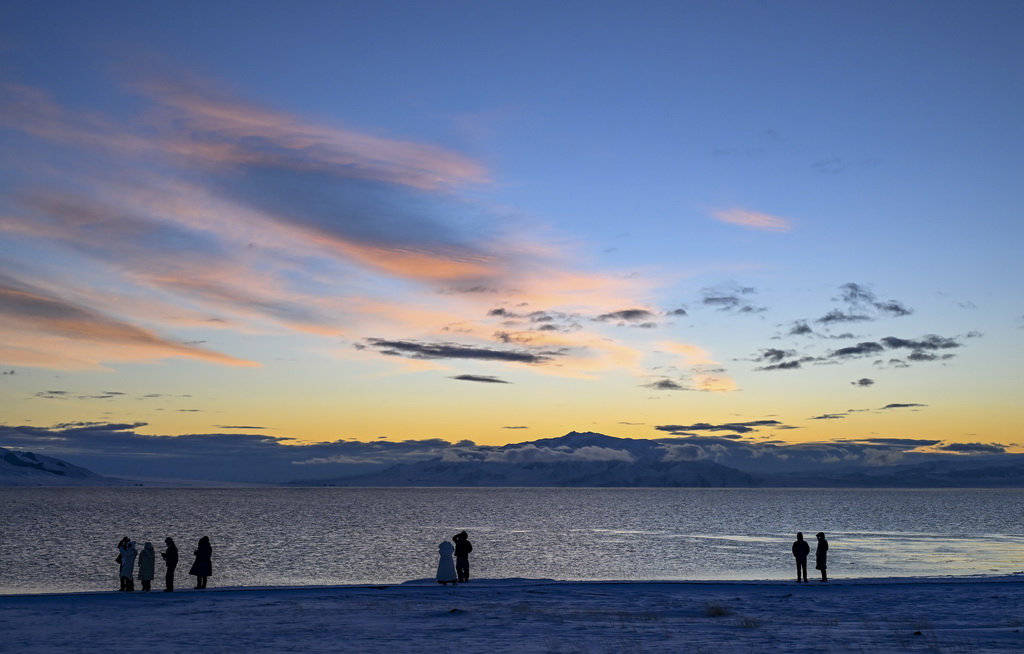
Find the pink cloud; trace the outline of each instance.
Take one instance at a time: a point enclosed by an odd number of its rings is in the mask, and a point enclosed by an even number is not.
[[[100,360],[155,360],[173,357],[186,357],[235,366],[254,366],[260,364],[164,338],[147,329],[95,311],[63,301],[10,278],[0,278],[0,314],[4,320],[0,332],[8,346],[4,348],[7,362],[46,367],[66,365],[70,362],[80,362],[75,367],[98,365]]]
[[[783,232],[792,230],[792,223],[787,219],[763,213],[734,208],[735,209],[721,210],[717,211],[712,214],[717,220],[750,228],[764,231]]]

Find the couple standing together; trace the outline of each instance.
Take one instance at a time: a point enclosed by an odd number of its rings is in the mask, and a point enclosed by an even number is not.
[[[796,560],[797,570],[797,582],[807,582],[807,559],[810,552],[810,544],[804,540],[802,532],[798,532],[796,536],[797,540],[792,544],[792,552]],[[827,582],[827,559],[828,543],[823,532],[819,532],[816,536],[818,542],[816,552],[816,564],[815,568],[821,571],[821,582]]]
[[[450,583],[466,583],[469,579],[469,561],[468,557],[472,549],[467,532],[463,531],[452,537],[453,544],[446,540],[439,544],[439,560],[436,577],[437,582],[446,585]]]

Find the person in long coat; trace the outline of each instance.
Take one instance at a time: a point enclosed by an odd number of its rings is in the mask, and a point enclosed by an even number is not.
[[[449,541],[445,540],[439,544],[439,560],[437,568],[436,579],[439,584],[446,585],[449,583],[456,584],[458,580],[453,555],[455,547]]]
[[[797,572],[797,582],[807,582],[807,560],[810,550],[809,544],[804,540],[802,532],[797,532],[796,539],[792,546],[792,552],[796,560]]]
[[[468,533],[463,531],[453,536],[456,570],[459,582],[462,583],[469,581],[469,555],[472,551],[472,545],[468,539]]]
[[[121,591],[134,591],[134,571],[137,554],[136,544],[126,536],[122,540],[118,545],[120,561],[120,571]]]
[[[827,553],[829,546],[828,541],[826,540],[824,532],[819,532],[816,536],[818,542],[816,550],[816,569],[820,570],[822,576],[820,581],[827,582]]]
[[[171,537],[166,537],[165,542],[167,549],[161,555],[165,562],[166,567],[165,584],[165,588],[164,592],[173,592],[174,586],[174,580],[175,570],[179,560],[178,549],[174,541]]]
[[[151,583],[154,577],[155,571],[155,551],[151,542],[145,542],[142,550],[139,554],[138,562],[139,560],[138,576],[141,582],[143,592],[149,592],[151,589]]]
[[[199,540],[197,548],[194,552],[195,558],[194,562],[188,574],[198,577],[197,578],[195,589],[205,589],[207,586],[207,578],[212,575],[212,547],[208,537],[204,536]]]

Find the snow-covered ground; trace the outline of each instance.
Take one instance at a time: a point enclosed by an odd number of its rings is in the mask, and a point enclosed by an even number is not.
[[[0,650],[14,652],[349,652],[372,653],[448,651],[487,654],[502,652],[728,652],[1024,652],[1024,576],[978,578],[839,580],[801,584],[794,582],[563,582],[540,580],[475,580],[457,587],[442,587],[428,580],[390,586],[182,589],[174,593],[152,592],[0,596]]]

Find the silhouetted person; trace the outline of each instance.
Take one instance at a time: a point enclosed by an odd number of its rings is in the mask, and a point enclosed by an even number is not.
[[[461,584],[469,580],[469,555],[472,551],[472,546],[465,531],[463,531],[453,537],[454,544],[455,564],[458,580]]]
[[[449,583],[456,584],[458,580],[453,557],[454,547],[451,543],[446,540],[439,544],[439,560],[436,577],[437,582],[445,586]]]
[[[118,544],[120,563],[120,573],[121,591],[134,591],[134,571],[137,554],[136,543],[126,536]]]
[[[174,586],[174,580],[175,570],[178,563],[178,548],[171,537],[166,537],[165,542],[167,549],[160,554],[166,564],[165,587],[164,592],[173,592]]]
[[[149,592],[151,589],[151,583],[155,575],[155,551],[151,542],[145,542],[142,550],[139,554],[139,562],[138,575],[144,592]]]
[[[824,532],[819,532],[816,536],[818,542],[816,552],[816,569],[821,571],[821,582],[827,582],[827,553],[829,546],[825,536]]]
[[[206,589],[208,577],[212,575],[212,548],[208,537],[204,536],[199,540],[197,548],[194,552],[195,556],[194,562],[189,572],[190,575],[197,576],[195,589]]]
[[[792,552],[796,560],[797,574],[797,582],[807,582],[807,560],[810,550],[808,542],[804,540],[802,532],[797,532],[796,539],[792,546]]]
[[[119,553],[115,559],[117,565],[119,581],[119,591],[125,591],[125,583],[124,578],[121,574],[121,565],[123,560],[123,556],[120,552],[122,547],[130,540],[126,535],[118,542],[117,547]]]

